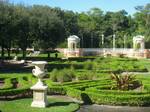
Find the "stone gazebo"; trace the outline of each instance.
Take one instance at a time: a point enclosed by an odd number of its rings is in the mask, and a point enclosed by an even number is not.
[[[81,56],[81,50],[79,49],[80,43],[80,38],[79,37],[75,35],[72,35],[68,37],[68,49],[65,50],[65,56],[68,57],[77,57]]]
[[[133,38],[133,49],[136,50],[144,51],[145,47],[145,45],[144,36],[139,35],[134,37]]]
[[[133,57],[140,58],[148,58],[150,55],[149,50],[145,49],[145,41],[144,36],[140,35],[136,35],[138,36],[133,37]]]

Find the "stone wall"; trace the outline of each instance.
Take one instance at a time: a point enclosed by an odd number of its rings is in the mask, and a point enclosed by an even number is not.
[[[63,49],[59,48],[57,50],[64,54],[65,57],[73,57],[88,56],[106,56],[104,57],[109,56],[124,57],[139,58],[150,58],[150,50],[148,49],[144,49],[144,51],[142,50],[143,51],[139,50],[129,49],[125,48],[127,49],[117,48],[113,49],[109,48],[82,48],[74,50],[69,50],[66,48]]]

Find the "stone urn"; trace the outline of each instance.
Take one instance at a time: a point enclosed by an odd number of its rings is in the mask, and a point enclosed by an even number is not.
[[[13,59],[13,61],[17,61],[18,59],[18,57],[16,55]]]
[[[42,83],[42,78],[46,75],[46,71],[48,70],[44,69],[44,68],[47,63],[46,61],[34,61],[36,62],[32,62],[32,65],[36,66],[34,67],[36,68],[32,70],[33,75],[37,77],[38,78],[38,82],[33,86],[44,86],[43,81]]]
[[[32,70],[33,75],[37,77],[38,78],[38,82],[30,88],[33,90],[33,101],[31,105],[31,107],[46,107],[48,105],[47,96],[47,88],[49,88],[45,85],[44,84],[42,81],[42,79],[46,74],[46,70],[44,68],[47,63],[46,61],[34,61],[36,62],[32,62],[32,65],[36,66],[34,67],[36,68]]]

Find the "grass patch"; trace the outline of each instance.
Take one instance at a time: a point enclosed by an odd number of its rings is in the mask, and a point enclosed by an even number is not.
[[[0,110],[3,112],[73,112],[77,110],[78,108],[79,110],[79,105],[75,103],[71,102],[67,102],[62,99],[50,98],[48,99],[49,103],[49,106],[45,108],[39,108],[31,107],[31,105],[32,99],[28,98],[29,99],[21,99],[9,101],[0,101]]]

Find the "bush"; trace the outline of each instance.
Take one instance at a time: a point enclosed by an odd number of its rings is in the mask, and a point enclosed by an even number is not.
[[[87,71],[86,73],[82,74],[77,77],[79,81],[80,80],[93,80],[97,78],[96,73],[93,71]]]
[[[68,82],[74,80],[72,79],[76,79],[75,78],[74,70],[72,68],[71,70],[67,69],[59,70],[59,71],[56,69],[54,69],[51,73],[50,78],[52,81],[57,82],[62,82],[60,83],[64,82]]]
[[[115,81],[116,83],[116,85],[115,85],[118,90],[132,90],[138,88],[138,87],[142,86],[142,83],[137,80],[136,81],[135,75],[131,75],[127,74],[126,75],[116,74],[112,74],[111,77],[111,79]]]
[[[84,69],[89,70],[95,69],[94,68],[94,64],[91,60],[87,60],[84,65]]]
[[[57,76],[57,81],[60,82],[67,82],[72,81],[75,77],[75,76],[72,70],[64,69],[61,71],[60,72]]]
[[[0,88],[0,90],[11,89],[13,88],[13,85],[10,78],[6,78],[4,81],[4,85]]]
[[[53,69],[53,70],[50,74],[50,79],[55,82],[57,82],[57,75],[59,71],[57,69]]]

